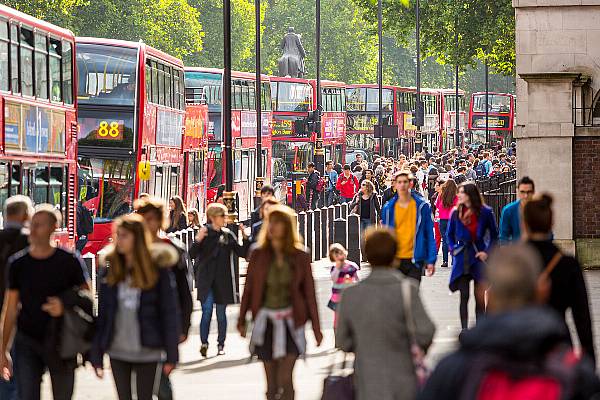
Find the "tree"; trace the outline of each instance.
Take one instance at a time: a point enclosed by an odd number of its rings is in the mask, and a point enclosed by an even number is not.
[[[223,68],[223,0],[191,0],[191,4],[200,14],[200,21],[205,31],[204,44],[204,49],[191,55],[184,60],[191,65],[196,66]],[[232,66],[233,70],[248,71],[254,70],[255,22],[255,9],[253,0],[231,0],[232,15],[231,20],[231,36]],[[261,23],[265,15],[266,4],[261,9]]]
[[[8,6],[16,9],[22,12],[33,16],[37,18],[49,21],[59,26],[70,26],[72,19],[72,14],[75,8],[84,4],[86,0],[56,0],[52,1],[42,0],[3,0],[3,3]]]
[[[510,0],[487,1],[475,0],[421,0],[421,42],[424,55],[433,57],[442,64],[458,65],[462,67],[474,66],[477,60],[487,60],[493,70],[508,75],[513,75],[515,71],[515,37],[514,14]],[[408,8],[401,2],[384,0],[384,30],[406,46],[414,39],[415,21],[415,9],[413,0]],[[365,10],[364,16],[371,22],[377,21],[377,2],[373,0],[353,0],[357,5]],[[457,49],[455,36],[458,31],[458,47]]]
[[[362,15],[362,11],[346,0],[329,0],[321,2],[321,79],[337,80],[355,83],[374,82],[377,78],[377,40],[371,23],[366,22]],[[316,78],[315,7],[315,0],[272,0],[265,17],[263,61],[265,71],[270,74],[277,74],[278,68],[277,62],[281,55],[280,45],[282,38],[290,26],[295,27],[297,33],[302,34],[302,41],[307,53],[305,64],[308,77]]]

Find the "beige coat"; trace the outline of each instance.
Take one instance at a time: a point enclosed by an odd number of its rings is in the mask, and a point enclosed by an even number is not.
[[[407,278],[395,270],[386,268],[374,268],[370,276],[358,284],[345,290],[339,303],[336,337],[336,346],[344,351],[355,353],[355,384],[357,400],[413,400],[416,396],[417,388],[403,303],[402,288],[402,280]],[[411,285],[412,290],[411,294],[412,312],[416,327],[416,339],[421,348],[428,349],[432,342],[435,331],[435,327],[421,303],[417,285]]]

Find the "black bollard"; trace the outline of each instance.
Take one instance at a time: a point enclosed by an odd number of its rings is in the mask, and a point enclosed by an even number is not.
[[[328,208],[325,207],[321,209],[321,258],[326,258],[328,254],[329,243],[328,238],[329,238],[328,231]]]
[[[341,211],[341,204],[336,204],[334,207],[334,219],[342,218]]]
[[[313,261],[317,261],[321,259],[321,247],[322,237],[321,233],[322,229],[322,221],[321,210],[318,208],[313,211],[313,228],[314,233],[313,246]]]
[[[338,243],[345,247],[346,249],[347,243],[347,234],[346,236],[347,228],[347,223],[345,219],[339,218],[334,220],[334,243]]]
[[[298,231],[305,245],[306,245],[306,240],[305,236],[306,228],[306,214],[305,212],[301,212],[297,214],[298,218]]]
[[[349,210],[348,203],[345,203],[341,205],[341,218],[346,219],[347,219],[349,212]]]
[[[313,253],[314,242],[313,239],[313,232],[314,226],[313,221],[313,212],[309,210],[309,211],[306,212],[306,231],[305,244],[310,255],[314,254]]]
[[[327,211],[328,237],[328,244],[329,246],[334,243],[334,230],[335,210],[335,206],[330,206]]]
[[[348,259],[360,265],[361,260],[360,237],[360,221],[359,216],[355,214],[348,215],[347,224],[347,232],[348,242],[347,247],[348,255]]]

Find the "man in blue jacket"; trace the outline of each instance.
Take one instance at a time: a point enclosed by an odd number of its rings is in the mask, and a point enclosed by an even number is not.
[[[517,187],[517,200],[505,206],[502,211],[501,215],[499,231],[499,239],[501,244],[505,244],[518,241],[521,236],[521,231],[520,227],[521,219],[521,211],[522,207],[527,201],[531,199],[535,192],[535,186],[533,180],[526,176],[519,180]]]
[[[403,170],[395,175],[393,183],[397,193],[382,207],[382,223],[395,231],[397,244],[396,262],[399,270],[407,276],[413,278],[420,284],[423,268],[426,268],[428,276],[432,276],[435,271],[435,264],[437,257],[436,245],[433,232],[433,222],[430,207],[424,198],[417,194],[411,192],[410,183],[413,177],[410,172]]]

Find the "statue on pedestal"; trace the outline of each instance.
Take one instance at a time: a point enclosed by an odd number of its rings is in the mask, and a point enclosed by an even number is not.
[[[302,44],[300,35],[296,34],[293,27],[290,27],[287,34],[284,36],[280,47],[283,52],[282,57],[278,60],[279,76],[286,77],[303,78],[305,73],[304,60],[306,54]]]

